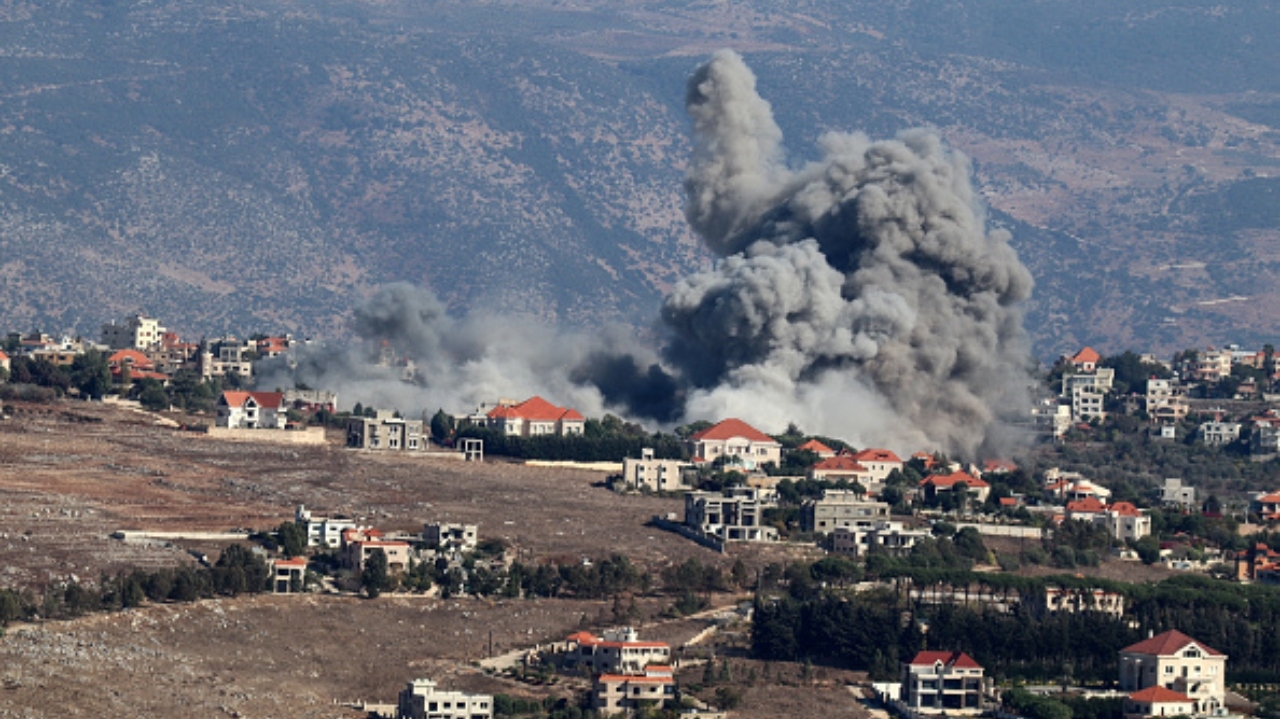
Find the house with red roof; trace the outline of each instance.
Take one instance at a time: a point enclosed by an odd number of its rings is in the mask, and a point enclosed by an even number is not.
[[[269,564],[272,578],[272,591],[276,593],[290,593],[302,591],[308,562],[303,556],[295,558],[282,558],[270,560]]]
[[[398,574],[407,571],[410,557],[410,546],[406,541],[387,540],[381,531],[370,528],[352,528],[343,530],[340,551],[340,556],[345,567],[362,571],[366,563],[375,550],[382,550],[387,560],[387,566],[389,574]]]
[[[961,488],[967,490],[971,499],[979,503],[985,502],[991,490],[990,484],[963,471],[957,471],[947,474],[933,474],[920,481],[919,486],[927,503],[935,502],[941,494],[954,492]]]
[[[1257,542],[1245,550],[1240,551],[1235,555],[1236,569],[1236,579],[1241,582],[1260,581],[1271,583],[1280,583],[1280,564],[1280,553],[1273,550],[1265,543]]]
[[[1265,521],[1270,522],[1280,520],[1280,492],[1263,492],[1254,496],[1250,503],[1249,511],[1258,515]]]
[[[692,456],[707,462],[713,462],[723,457],[730,463],[740,465],[750,470],[771,462],[777,465],[781,463],[781,445],[771,437],[740,420],[730,418],[720,422],[691,436],[687,441]]]
[[[882,484],[893,470],[901,470],[904,463],[893,451],[885,449],[867,448],[852,454],[853,459],[868,469],[870,481]]]
[[[260,358],[271,358],[276,357],[287,352],[291,344],[291,337],[287,336],[280,337],[267,337],[261,338],[255,341],[256,352]]]
[[[831,458],[836,456],[836,451],[823,443],[815,439],[811,439],[796,448],[797,451],[806,451],[814,453],[821,459]]]
[[[285,429],[287,418],[283,394],[278,392],[229,391],[222,392],[217,404],[217,426],[229,428],[258,429]]]
[[[869,479],[871,475],[870,470],[858,462],[854,457],[847,455],[838,455],[823,460],[808,469],[807,474],[808,478],[812,480],[834,481],[845,480],[861,484],[866,487],[864,480]]]
[[[1172,716],[1166,708],[1164,714],[1152,711],[1152,705],[1175,705],[1184,708],[1174,714],[1221,714],[1225,709],[1225,671],[1226,655],[1176,630],[1170,630],[1124,648],[1119,653],[1120,690],[1130,692],[1126,706],[1126,715],[1141,716]],[[1185,711],[1186,704],[1192,705],[1192,712]],[[1164,691],[1146,691],[1157,688]],[[1128,712],[1131,705],[1135,711]]]
[[[635,629],[630,626],[603,630],[600,637],[584,630],[567,636],[568,648],[563,661],[567,668],[586,667],[589,671],[609,674],[641,674],[653,665],[668,666],[672,658],[670,645],[662,642],[640,640]]]
[[[11,371],[11,360],[9,356],[1,350],[0,353],[0,368],[7,372]]]
[[[1094,350],[1090,347],[1085,347],[1067,360],[1079,371],[1090,373],[1094,372],[1102,358],[1099,353]]]
[[[591,694],[590,707],[601,716],[629,715],[642,710],[653,710],[673,707],[677,704],[676,683],[670,667],[654,666],[639,674],[602,674],[595,678]]]
[[[1095,496],[1088,496],[1081,499],[1071,501],[1066,504],[1065,520],[1088,521],[1105,528],[1119,541],[1131,540],[1136,541],[1151,534],[1151,518],[1131,503],[1122,501],[1109,504],[1105,504]]]
[[[932,651],[921,651],[911,661],[903,663],[901,671],[901,699],[909,710],[926,715],[977,715],[983,713],[982,700],[984,685],[984,668],[968,655],[962,652]]]
[[[519,403],[511,403],[501,402],[485,415],[487,428],[500,430],[504,435],[525,437],[553,435],[564,436],[581,436],[585,426],[585,418],[574,409],[555,406],[541,397],[535,396]]]

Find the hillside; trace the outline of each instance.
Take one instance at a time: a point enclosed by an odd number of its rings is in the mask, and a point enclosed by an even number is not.
[[[1280,90],[1276,77],[1280,15],[1270,3],[1242,9],[1187,2],[1151,2],[1142,13],[1100,2],[1027,4],[996,0],[960,4],[775,2],[425,2],[166,0],[157,2],[31,3],[0,2],[0,256],[0,299],[6,326],[95,333],[99,322],[144,309],[190,336],[271,328],[308,335],[342,334],[350,308],[380,284],[402,280],[429,286],[455,309],[526,315],[583,327],[619,320],[645,327],[673,279],[710,261],[683,222],[680,181],[689,143],[682,107],[686,74],[713,49],[729,45],[745,53],[786,134],[796,164],[811,158],[810,142],[826,129],[862,129],[877,137],[928,124],[971,157],[994,224],[1006,226],[1038,283],[1027,320],[1041,358],[1084,344],[1171,350],[1198,343],[1274,339],[1278,325],[1276,167],[1280,160]]]

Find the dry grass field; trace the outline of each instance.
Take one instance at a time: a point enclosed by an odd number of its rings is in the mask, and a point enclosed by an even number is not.
[[[645,524],[652,514],[680,511],[678,500],[614,495],[601,486],[600,473],[493,462],[480,464],[375,455],[340,448],[225,443],[156,425],[149,416],[96,404],[21,405],[0,427],[0,587],[35,589],[73,576],[84,582],[130,567],[152,568],[193,561],[187,549],[215,553],[215,545],[137,546],[109,538],[119,529],[220,531],[236,528],[267,529],[291,518],[298,503],[322,513],[350,514],[385,529],[417,530],[428,520],[477,522],[483,536],[509,539],[525,562],[602,556],[618,550],[652,571],[693,556],[726,568],[739,555],[755,566],[800,555],[784,547],[735,548],[726,557]],[[365,713],[334,702],[391,702],[407,680],[427,675],[447,687],[539,696],[568,694],[575,679],[540,688],[485,674],[472,665],[487,653],[490,631],[496,653],[528,647],[584,627],[605,627],[611,620],[609,603],[563,600],[444,600],[419,596],[385,596],[373,601],[343,596],[244,596],[185,605],[166,604],[66,621],[10,627],[0,639],[0,717],[356,717]],[[846,716],[858,707],[839,681],[807,680],[742,687],[746,701],[738,717]],[[709,625],[704,621],[661,622],[654,618],[671,600],[659,598],[640,601],[642,635],[679,644]],[[800,671],[779,665],[778,678]]]

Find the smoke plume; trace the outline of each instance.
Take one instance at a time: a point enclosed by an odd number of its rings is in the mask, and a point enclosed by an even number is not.
[[[483,401],[540,394],[591,415],[607,410],[668,425],[685,420],[737,417],[777,432],[789,422],[863,446],[885,446],[899,450],[938,449],[971,457],[1000,450],[1009,418],[1026,416],[1030,354],[1020,308],[1033,284],[1002,231],[988,231],[966,159],[928,131],[911,131],[883,142],[857,134],[829,133],[820,139],[821,160],[790,167],[769,104],[757,94],[755,77],[736,53],[722,50],[697,70],[688,83],[686,103],[694,131],[694,153],[685,183],[687,220],[719,258],[713,269],[688,276],[664,299],[658,325],[661,353],[643,350],[625,331],[581,335],[484,315],[451,318],[431,293],[404,284],[384,288],[356,311],[353,328],[366,344],[337,353],[329,348],[305,348],[294,357],[293,378],[317,386],[338,387],[350,401],[468,410]],[[414,386],[399,381],[406,368],[372,366],[371,360],[388,353],[413,360]]]

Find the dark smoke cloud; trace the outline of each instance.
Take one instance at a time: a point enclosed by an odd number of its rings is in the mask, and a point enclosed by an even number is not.
[[[695,148],[686,181],[688,221],[720,258],[713,269],[684,278],[666,298],[660,313],[661,356],[621,329],[588,335],[558,332],[534,323],[481,315],[452,318],[430,292],[403,284],[384,288],[355,312],[353,328],[366,344],[339,352],[326,348],[303,349],[277,379],[340,389],[349,403],[469,409],[481,402],[539,394],[592,415],[608,410],[665,423],[736,416],[775,432],[794,420],[807,430],[840,437],[862,446],[885,446],[904,451],[936,448],[970,457],[1002,449],[1006,417],[1025,416],[1030,354],[1020,309],[1033,284],[1002,231],[988,232],[966,160],[928,131],[906,132],[894,140],[874,142],[859,134],[831,133],[820,139],[821,160],[789,168],[769,104],[756,93],[755,78],[738,55],[724,50],[700,67],[688,82],[687,107],[694,125]],[[415,363],[415,386],[402,383],[400,369],[371,367],[384,342]]]
[[[784,166],[780,133],[768,105],[756,92],[754,76],[736,53],[722,50],[690,78],[686,102],[695,126],[695,150],[686,181],[688,221],[723,258],[713,270],[683,279],[663,304],[662,318],[674,335],[663,358],[694,385],[687,404],[690,413],[716,415],[762,405],[749,416],[780,421],[771,406],[816,429],[886,444],[934,446],[972,456],[985,445],[1002,416],[1022,414],[1030,353],[1019,304],[1029,296],[1033,282],[1002,232],[987,232],[967,160],[928,131],[910,131],[893,140],[874,142],[859,134],[830,133],[821,139],[822,159],[791,171]]]

